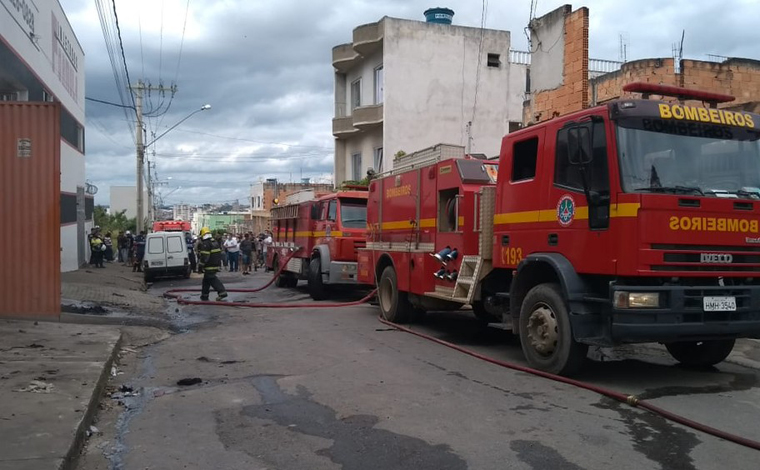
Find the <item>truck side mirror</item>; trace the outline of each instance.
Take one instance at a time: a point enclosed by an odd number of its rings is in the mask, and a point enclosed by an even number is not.
[[[592,140],[590,126],[586,125],[580,125],[569,129],[568,136],[568,155],[569,163],[573,165],[584,165],[588,164],[593,160],[592,145]]]

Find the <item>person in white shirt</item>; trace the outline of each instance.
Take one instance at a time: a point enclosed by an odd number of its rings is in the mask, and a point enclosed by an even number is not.
[[[235,236],[229,235],[227,239],[224,243],[224,246],[227,252],[228,258],[229,272],[235,272],[239,270],[238,265],[239,256],[240,252],[238,240]]]

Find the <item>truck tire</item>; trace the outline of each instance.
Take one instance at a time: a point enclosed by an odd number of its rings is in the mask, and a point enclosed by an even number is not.
[[[560,289],[559,285],[552,283],[545,283],[533,287],[526,296],[521,306],[519,321],[519,331],[522,350],[530,366],[543,371],[564,376],[570,376],[579,371],[587,355],[588,346],[579,343],[574,340],[567,306]]]
[[[145,270],[144,271],[144,282],[146,283],[150,283],[154,281],[155,276],[151,273],[149,273],[147,269]]]
[[[276,278],[274,282],[275,286],[279,288],[284,288],[288,287],[288,279],[287,274],[284,270],[283,272],[279,274]],[[275,256],[272,264],[273,268],[273,272],[276,273],[280,268],[279,264],[280,260],[278,256]]]
[[[396,323],[407,323],[412,319],[413,309],[406,292],[399,292],[396,272],[392,266],[388,266],[382,272],[378,288],[378,299],[382,316],[385,320]]]
[[[689,366],[712,366],[723,361],[731,352],[735,343],[735,339],[721,339],[719,340],[691,341],[669,343],[665,344],[668,351],[674,359],[683,364]]]
[[[323,283],[321,269],[321,260],[319,257],[315,257],[310,261],[308,275],[308,287],[309,293],[313,300],[323,300],[327,298],[326,286]]]
[[[294,288],[296,288],[298,284],[299,279],[297,275],[293,273],[288,273],[289,275],[287,283],[287,287]]]

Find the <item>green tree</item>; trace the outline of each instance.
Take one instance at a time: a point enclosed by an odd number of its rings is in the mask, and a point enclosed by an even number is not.
[[[95,206],[94,211],[94,221],[95,225],[100,226],[103,233],[109,232],[122,233],[128,230],[135,232],[136,228],[136,218],[127,218],[125,214],[126,210],[120,211],[115,214],[109,215],[103,206]]]

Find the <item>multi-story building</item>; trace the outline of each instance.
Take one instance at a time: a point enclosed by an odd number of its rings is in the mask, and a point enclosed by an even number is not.
[[[195,206],[187,204],[174,204],[172,212],[172,216],[173,220],[178,220],[191,221],[196,210]]]
[[[493,156],[498,154],[502,137],[520,126],[527,76],[527,65],[510,62],[510,32],[450,25],[454,11],[437,7],[426,11],[427,22],[385,17],[377,22],[363,25],[353,29],[353,42],[333,47],[332,64],[335,70],[335,116],[333,120],[333,134],[335,138],[335,183],[364,178],[368,169],[380,172],[392,169],[394,155],[400,152],[408,153],[443,142],[465,146],[470,152]]]
[[[60,104],[60,117],[57,132],[60,136],[60,193],[50,203],[60,207],[60,271],[73,271],[85,262],[89,249],[86,236],[93,224],[94,198],[95,188],[85,182],[85,75],[84,52],[58,1],[53,0],[23,1],[2,0],[0,11],[0,102],[55,102]],[[40,150],[39,143],[30,142],[32,155]],[[32,183],[50,186],[50,181],[41,179]],[[40,159],[30,158],[29,165],[37,165]],[[9,180],[18,181],[11,175]],[[11,158],[9,154],[2,158]]]
[[[275,206],[274,202],[276,198],[281,205],[288,196],[297,192],[309,190],[314,191],[315,195],[320,195],[329,193],[333,191],[333,184],[310,183],[308,179],[306,179],[300,183],[282,183],[278,182],[274,179],[270,179],[265,181],[260,181],[251,185],[251,200],[250,209],[252,228],[252,232],[259,233],[270,228],[270,211]]]
[[[125,210],[125,217],[129,219],[136,217],[137,209],[136,195],[137,193],[136,186],[110,186],[110,211],[112,215]],[[148,193],[146,189],[143,193],[143,200],[147,202]]]

